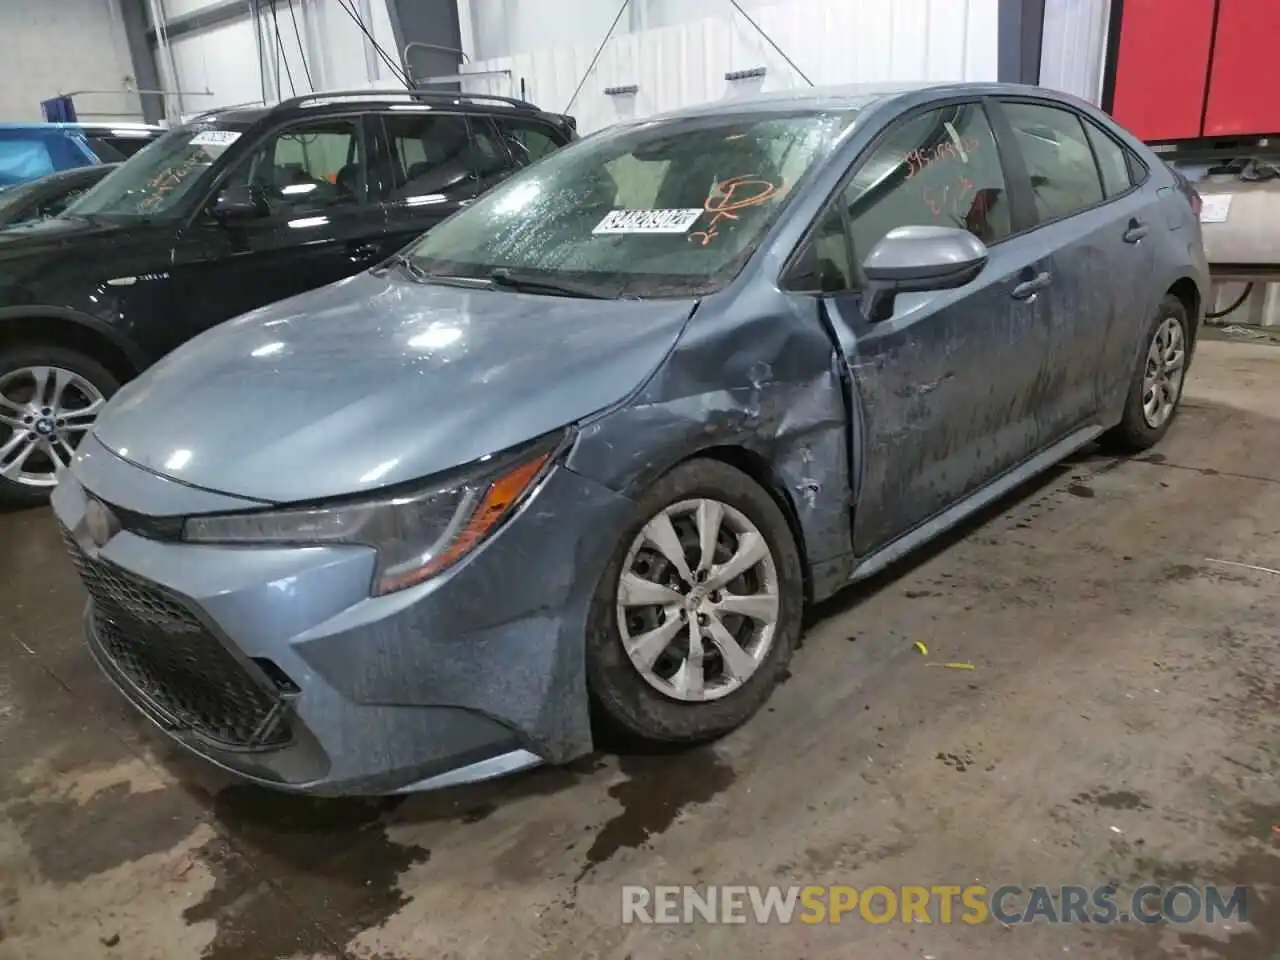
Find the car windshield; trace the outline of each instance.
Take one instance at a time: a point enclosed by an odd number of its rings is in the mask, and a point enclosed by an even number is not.
[[[854,110],[680,118],[637,124],[601,132],[556,152],[441,224],[405,253],[415,275],[423,279],[466,278],[500,280],[506,285],[560,285],[602,296],[685,296],[712,293],[738,274],[805,175],[855,119]]]
[[[221,124],[204,124],[179,128],[164,135],[132,157],[65,211],[64,216],[99,216],[148,217],[162,215],[175,209],[205,178],[216,161],[238,138],[244,128]]]

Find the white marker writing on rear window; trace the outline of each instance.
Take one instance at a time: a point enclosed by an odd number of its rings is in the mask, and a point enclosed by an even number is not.
[[[609,212],[593,230],[594,234],[685,234],[703,214],[703,209],[660,209],[656,210],[614,210]]]

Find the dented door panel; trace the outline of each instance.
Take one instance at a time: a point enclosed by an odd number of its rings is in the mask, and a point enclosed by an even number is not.
[[[956,290],[900,297],[892,319],[872,324],[863,317],[858,294],[831,297],[825,302],[849,367],[863,439],[856,454],[854,548],[862,557],[904,534],[1031,455],[1043,440],[1038,414],[1053,383],[1045,378],[1040,361],[1048,344],[1043,298],[1014,299],[1013,288],[1042,271],[1044,265],[1028,260],[1016,243],[993,247],[991,260],[976,281]]]

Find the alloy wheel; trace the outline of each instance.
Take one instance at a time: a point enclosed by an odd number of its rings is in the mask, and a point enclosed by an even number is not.
[[[770,652],[778,625],[780,595],[777,563],[760,529],[738,509],[715,499],[692,499],[672,504],[651,518],[632,543],[624,561],[617,590],[616,614],[623,645],[634,667],[651,687],[672,698],[688,702],[717,700],[737,690],[755,674]]]
[[[62,470],[69,466],[76,447],[94,423],[105,401],[101,391],[81,375],[63,368],[50,366],[30,366],[16,369],[0,375],[0,478],[28,487],[53,487]]]
[[[1159,429],[1169,420],[1175,409],[1180,396],[1186,361],[1185,339],[1181,322],[1176,317],[1167,317],[1160,324],[1149,346],[1144,374],[1142,403],[1144,420],[1151,429]]]

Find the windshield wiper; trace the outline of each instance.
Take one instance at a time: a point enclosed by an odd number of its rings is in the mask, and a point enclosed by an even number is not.
[[[614,295],[603,293],[598,289],[581,285],[565,282],[519,277],[504,268],[492,270],[488,275],[488,279],[494,286],[521,292],[542,293],[588,299],[615,299]]]
[[[400,267],[414,280],[418,282],[427,282],[431,277],[422,267],[405,254],[401,253],[397,253],[390,258],[391,263]]]

